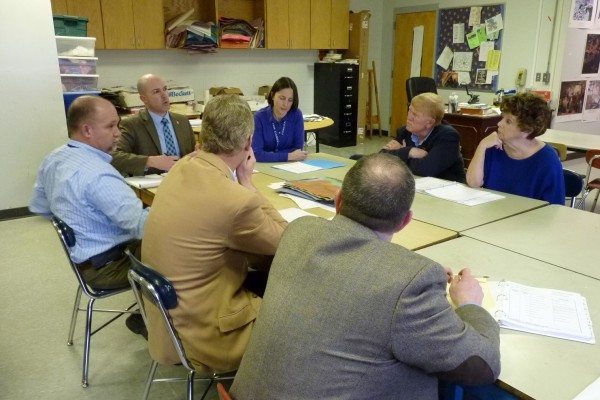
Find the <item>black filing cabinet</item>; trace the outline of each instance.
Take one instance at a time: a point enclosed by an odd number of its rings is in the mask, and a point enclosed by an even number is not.
[[[334,124],[318,131],[320,143],[336,147],[356,146],[358,91],[358,65],[338,63],[315,63],[314,74],[314,113],[333,118]]]

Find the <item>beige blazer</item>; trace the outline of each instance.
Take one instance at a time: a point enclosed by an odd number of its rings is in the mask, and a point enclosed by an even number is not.
[[[148,111],[145,108],[136,115],[129,117],[123,119],[120,124],[121,136],[115,150],[112,154],[113,158],[111,163],[122,175],[143,175],[146,173],[164,172],[163,171],[151,170],[146,171],[145,169],[148,156],[154,156],[162,154],[158,135],[156,128]],[[187,117],[177,114],[169,113],[178,143],[180,154],[183,156],[192,152],[195,148],[195,141],[193,131]]]
[[[262,195],[252,192],[232,180],[232,173],[226,164],[216,155],[200,151],[195,157],[186,156],[173,167],[158,189],[145,229],[142,245],[142,260],[170,279],[176,289],[179,304],[172,312],[174,324],[184,345],[188,358],[197,368],[222,372],[237,369],[249,339],[262,300],[242,287],[249,265],[248,258],[270,261],[276,250],[282,233],[287,223]],[[158,311],[149,307],[149,347],[152,358],[166,364],[178,362],[165,331],[160,325]]]

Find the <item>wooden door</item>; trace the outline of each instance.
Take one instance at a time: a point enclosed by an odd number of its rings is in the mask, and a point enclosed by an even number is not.
[[[436,16],[436,11],[429,11],[427,12],[405,13],[397,15],[395,21],[394,61],[392,85],[392,103],[391,112],[390,135],[395,137],[397,128],[398,128],[406,123],[406,119],[408,107],[406,92],[406,80],[410,77],[413,37],[413,28],[417,26],[424,26],[423,44],[421,64],[421,76],[433,77]]]
[[[349,45],[349,0],[331,0],[331,48],[336,49],[347,49]]]
[[[270,49],[286,49],[290,47],[290,31],[288,13],[289,15],[288,0],[266,0],[265,4],[266,8],[266,14],[265,18],[266,26],[266,46]]]
[[[133,0],[101,0],[101,4],[104,28],[105,46],[108,49],[135,49],[135,33],[133,21]]]
[[[68,9],[67,5],[66,0],[51,0],[51,6],[52,12],[53,14],[68,15]]]
[[[289,24],[289,48],[296,49],[311,49],[311,32],[310,28],[311,20],[311,0],[289,0],[288,18]]]
[[[331,4],[330,0],[311,0],[311,21],[310,25],[311,37],[311,43],[310,45],[311,49],[330,49],[331,23]]]
[[[164,15],[163,11],[162,0],[147,0],[142,2],[135,0],[133,2],[133,17],[135,36],[135,45],[137,49],[160,49],[165,48],[165,40]]]
[[[87,36],[96,38],[95,47],[97,49],[104,49],[105,47],[104,35],[100,0],[66,0],[69,15],[88,17]]]

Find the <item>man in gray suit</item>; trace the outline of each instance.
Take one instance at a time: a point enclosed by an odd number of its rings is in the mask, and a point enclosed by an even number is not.
[[[143,175],[149,173],[160,173],[169,170],[179,158],[195,150],[195,139],[190,123],[185,116],[169,112],[170,104],[166,82],[156,75],[148,74],[141,77],[137,82],[137,86],[140,97],[146,108],[134,116],[122,120],[120,124],[121,136],[113,153],[112,165],[123,175]]]
[[[249,344],[231,390],[237,400],[272,399],[438,399],[438,379],[471,385],[493,383],[500,373],[499,326],[490,314],[481,307],[483,292],[477,281],[466,268],[457,275],[428,259],[390,242],[392,235],[406,226],[412,218],[411,206],[415,193],[414,179],[404,163],[392,155],[381,153],[363,157],[350,169],[336,198],[336,216],[330,221],[321,218],[305,217],[292,222],[284,232],[271,268],[263,303]],[[459,306],[454,310],[446,298],[446,285],[449,280],[451,300]]]

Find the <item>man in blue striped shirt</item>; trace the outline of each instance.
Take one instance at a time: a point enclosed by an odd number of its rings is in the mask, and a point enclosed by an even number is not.
[[[68,142],[50,153],[44,160],[39,170],[29,208],[32,212],[49,217],[53,215],[67,223],[74,231],[76,243],[71,250],[71,258],[78,266],[85,280],[90,286],[101,289],[127,286],[128,260],[123,251],[128,245],[135,252],[139,246],[148,212],[117,170],[110,163],[112,158],[110,153],[120,135],[118,127],[119,118],[113,104],[97,96],[81,96],[73,102],[67,113]]]

